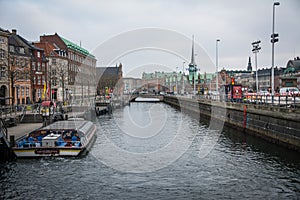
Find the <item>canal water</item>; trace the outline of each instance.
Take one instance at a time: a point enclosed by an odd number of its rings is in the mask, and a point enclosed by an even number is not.
[[[209,130],[209,124],[200,123],[190,116],[162,103],[133,103],[129,106],[114,111],[112,115],[101,116],[94,121],[99,129],[95,143],[89,154],[80,158],[60,158],[20,159],[0,164],[0,199],[298,199],[300,195],[300,157],[298,153],[274,145],[257,138],[249,136],[231,129],[224,128],[220,134],[215,130]]]

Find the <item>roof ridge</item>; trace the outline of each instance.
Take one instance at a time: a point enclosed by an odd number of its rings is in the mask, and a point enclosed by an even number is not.
[[[59,36],[67,46],[68,48],[75,49],[73,50],[79,51],[85,55],[89,56],[94,57],[94,55],[92,55],[89,51],[82,47],[61,36]]]

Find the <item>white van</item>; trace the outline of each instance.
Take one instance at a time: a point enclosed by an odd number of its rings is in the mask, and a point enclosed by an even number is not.
[[[300,92],[298,88],[296,87],[282,87],[284,88],[280,88],[280,96],[300,96]]]

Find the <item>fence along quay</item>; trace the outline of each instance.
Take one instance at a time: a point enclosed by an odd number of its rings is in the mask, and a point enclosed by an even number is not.
[[[176,96],[164,96],[164,102],[194,115],[199,115],[200,119],[208,122],[213,116],[217,120],[224,121],[225,125],[252,135],[260,137],[266,140],[300,152],[300,108],[278,107],[273,105],[261,104],[250,104],[231,102],[220,102],[209,99],[199,98],[201,99],[194,99]],[[212,115],[212,107],[217,114]]]

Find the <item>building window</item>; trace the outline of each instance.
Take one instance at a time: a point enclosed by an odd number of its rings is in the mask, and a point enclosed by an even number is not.
[[[45,71],[45,64],[46,63],[42,62],[42,71]]]
[[[20,79],[19,76],[19,72],[13,72],[15,77],[15,80],[19,80]]]
[[[56,59],[52,59],[52,64],[55,65],[56,65]]]
[[[6,77],[6,75],[5,71],[1,71],[1,75],[0,80],[2,77]]]
[[[6,50],[2,49],[0,51],[0,58],[3,59],[5,58],[5,51]]]
[[[17,88],[17,97],[21,96],[20,95],[20,88],[19,87],[15,87]]]
[[[56,86],[57,85],[56,80],[57,79],[53,79],[52,82],[52,86]]]
[[[25,64],[25,60],[22,59],[21,62],[21,66],[24,67],[25,67],[26,63]]]
[[[29,97],[29,89],[30,88],[26,87],[26,97]]]
[[[37,85],[41,85],[41,76],[37,76]]]
[[[38,50],[37,55],[37,57],[40,58],[40,52]]]
[[[38,97],[41,98],[41,89],[38,89],[37,94]]]
[[[24,87],[21,87],[21,95],[24,96]]]
[[[32,62],[32,70],[36,70],[36,63],[34,62]]]
[[[41,69],[40,62],[37,62],[37,71],[41,71]]]

